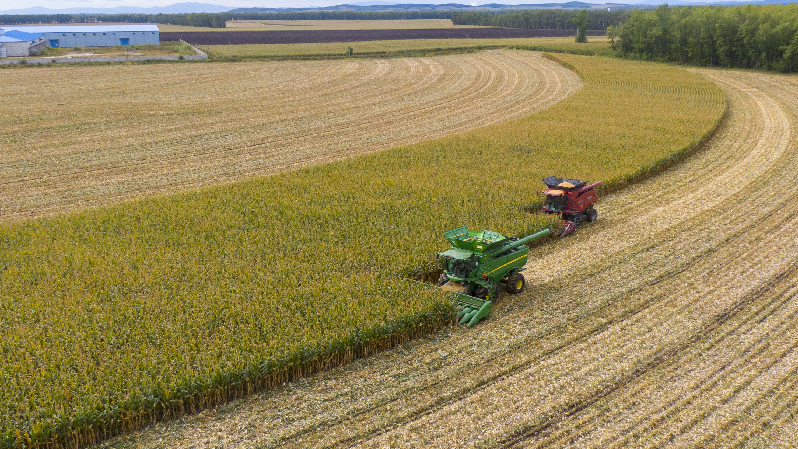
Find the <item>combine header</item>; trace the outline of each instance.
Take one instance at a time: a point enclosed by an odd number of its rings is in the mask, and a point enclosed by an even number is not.
[[[508,292],[519,293],[525,289],[525,279],[521,273],[527,261],[529,249],[525,244],[552,233],[547,229],[521,239],[511,237],[507,238],[496,232],[489,231],[473,232],[465,226],[443,233],[452,246],[449,250],[438,253],[438,257],[444,260],[445,268],[439,279],[438,285],[445,290],[456,292],[456,305],[461,324],[466,324],[469,328],[492,312],[493,302],[498,298],[500,285],[504,283]]]
[[[558,178],[550,176],[542,180],[548,187],[545,192],[545,201],[541,209],[542,213],[553,214],[561,214],[563,222],[558,234],[562,237],[572,233],[579,225],[585,221],[591,222],[596,220],[597,212],[593,205],[598,199],[594,188],[601,184],[601,181],[588,185],[582,181],[571,179]]]

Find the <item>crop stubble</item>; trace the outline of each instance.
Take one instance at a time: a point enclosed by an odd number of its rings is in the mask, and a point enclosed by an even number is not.
[[[50,215],[150,195],[232,182],[247,177],[268,174],[444,136],[522,116],[546,107],[580,88],[582,82],[571,72],[532,53],[500,51],[432,58],[314,62],[245,63],[230,65],[80,67],[60,69],[56,78],[50,70],[35,69],[7,71],[1,75],[10,95],[3,100],[8,112],[0,118],[0,142],[6,150],[0,157],[0,219],[13,220]],[[51,89],[54,83],[75,83],[74,89]],[[99,92],[111,108],[95,101]],[[88,77],[96,81],[89,85],[77,82]]]
[[[793,181],[798,162],[795,134],[798,112],[798,81],[793,77],[726,71],[698,70],[724,88],[730,107],[726,123],[700,153],[660,176],[600,201],[600,220],[566,240],[543,248],[528,266],[529,293],[505,299],[490,320],[471,330],[457,329],[249,399],[173,423],[123,441],[120,445],[139,444],[150,447],[208,447],[222,443],[227,447],[392,447],[513,446],[596,447],[729,446],[749,443],[790,445],[796,438],[798,348],[792,332],[798,322],[798,244],[793,233],[798,221],[798,188]]]

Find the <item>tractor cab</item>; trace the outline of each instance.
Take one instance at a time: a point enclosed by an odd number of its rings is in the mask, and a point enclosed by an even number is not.
[[[567,200],[567,196],[564,191],[555,189],[548,189],[545,193],[545,199],[543,207],[548,210],[554,212],[560,212],[566,209]]]
[[[573,208],[573,205],[571,204],[578,194],[580,189],[586,184],[582,181],[572,179],[560,178],[551,176],[542,180],[547,186],[545,193],[545,201],[543,207],[544,212],[555,213],[563,213]]]
[[[475,253],[469,250],[458,248],[452,248],[438,254],[439,257],[444,259],[446,267],[446,272],[450,273],[450,277],[457,281],[460,281],[469,277],[472,272],[478,267],[478,259]]]

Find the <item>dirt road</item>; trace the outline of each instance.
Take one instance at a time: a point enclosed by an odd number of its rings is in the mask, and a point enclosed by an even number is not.
[[[504,298],[490,319],[471,329],[448,329],[438,335],[251,398],[109,442],[104,447],[437,447],[707,447],[751,444],[789,447],[798,439],[798,338],[794,337],[798,319],[798,190],[797,173],[798,78],[731,71],[698,71],[724,88],[730,106],[729,117],[709,145],[685,162],[659,176],[600,201],[599,220],[566,239],[542,249],[528,266],[529,293]]]

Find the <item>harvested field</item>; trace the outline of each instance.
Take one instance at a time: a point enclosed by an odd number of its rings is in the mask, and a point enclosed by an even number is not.
[[[450,328],[438,335],[260,395],[111,442],[102,447],[453,447],[740,447],[791,447],[798,438],[798,345],[794,331],[798,322],[798,186],[794,180],[798,164],[798,77],[729,71],[695,70],[722,87],[729,103],[728,118],[707,146],[690,159],[659,176],[599,201],[599,220],[566,239],[537,250],[542,254],[528,265],[529,293],[504,300],[489,320],[472,329]]]
[[[6,220],[45,216],[155,194],[231,182],[242,178],[273,173],[457,133],[525,115],[548,106],[580,88],[581,80],[572,72],[533,53],[497,52],[429,58],[319,62],[244,63],[231,65],[70,67],[53,70],[35,68],[0,72],[0,80],[7,89],[0,124],[0,144],[5,150],[0,157],[0,219]],[[75,87],[68,90],[55,87],[66,83]]]
[[[315,30],[293,31],[278,30],[272,31],[232,31],[160,32],[160,39],[171,41],[183,40],[194,45],[257,44],[320,43],[420,39],[493,39],[576,36],[576,30],[551,30],[495,28],[440,28],[432,29],[331,30]],[[588,30],[588,35],[605,35],[605,31]]]

